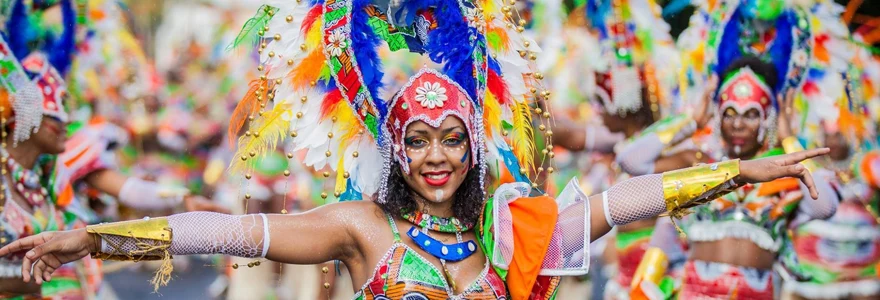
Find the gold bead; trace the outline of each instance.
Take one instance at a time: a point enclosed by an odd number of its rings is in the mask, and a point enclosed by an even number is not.
[[[324,284],[324,288],[327,289],[331,288],[330,287],[330,283],[326,282]]]
[[[285,170],[283,173],[284,176],[290,176],[290,174],[291,174],[289,170]]]
[[[250,268],[253,268],[254,267],[254,263],[252,262],[251,262],[246,265]]]
[[[547,150],[549,149],[542,149],[542,154],[547,155],[549,151]]]
[[[298,135],[296,131],[294,131],[290,133],[290,136],[295,138],[295,137],[299,136]],[[289,155],[292,159],[292,154],[290,154]]]
[[[302,98],[301,96],[301,101],[302,103],[306,103],[308,98],[306,97],[308,96],[303,96]]]
[[[326,151],[325,154],[326,157],[330,157],[331,156],[331,152],[330,151]]]
[[[504,136],[508,136],[509,132],[506,130],[502,130],[502,135]]]
[[[546,129],[545,125],[542,124],[538,126],[538,129],[541,131],[547,130]]]
[[[258,71],[263,71],[264,69],[263,65],[259,65],[257,68]]]
[[[333,132],[330,132],[327,134],[328,138],[332,138],[334,136]]]
[[[548,145],[547,148],[548,149],[552,151],[554,147],[552,144],[550,145]]]
[[[253,121],[254,120],[254,116],[249,116],[248,119],[249,121]]]
[[[245,155],[241,156],[240,158],[242,161],[246,161],[247,160],[247,156],[243,156]]]
[[[503,12],[508,12],[510,11],[510,7],[508,6],[503,6],[502,9]]]
[[[316,87],[316,81],[310,81],[310,86],[314,87],[315,85]]]
[[[544,78],[543,74],[541,73],[535,73],[534,76],[535,78],[540,80]]]
[[[527,169],[525,168],[521,168],[520,171],[521,174],[525,174],[527,173]]]
[[[547,170],[548,172],[552,174],[555,170],[554,169],[553,167],[549,167]]]
[[[517,26],[516,28],[517,32],[522,33],[524,31],[524,27],[522,26]]]
[[[520,26],[524,26],[526,25],[526,21],[524,19],[520,19],[518,23],[519,23]],[[515,1],[511,1],[512,3]]]
[[[275,82],[276,86],[278,84],[281,84],[282,80],[280,79],[276,79]],[[274,93],[273,96],[274,98]]]
[[[245,136],[249,136],[247,137],[251,136],[251,132],[250,131],[246,131],[245,134]]]
[[[340,197],[341,193],[339,192],[334,192],[334,197],[338,197],[336,198]]]
[[[281,35],[280,34],[276,34],[275,33],[274,38],[276,41],[280,41],[281,37]]]
[[[553,131],[552,130],[548,130],[546,134],[549,136],[552,136],[553,135]]]
[[[543,115],[544,118],[550,118],[550,113],[548,112],[544,112]]]
[[[289,212],[285,209],[282,209],[281,212],[281,214],[286,214]]]
[[[233,264],[232,267],[234,269],[238,269],[239,267],[239,265],[237,264]]]
[[[287,65],[290,66],[291,66],[295,63],[294,62],[292,59],[288,59],[287,61]]]
[[[274,51],[270,51],[268,54],[269,57],[274,57],[275,55]]]
[[[261,103],[260,106],[261,108],[265,108],[266,106],[266,104],[265,103]]]
[[[286,18],[286,22],[288,22],[289,23],[293,21],[293,16],[289,15]]]
[[[268,45],[264,42],[260,44],[260,48],[266,48],[267,46]]]
[[[331,121],[335,123],[338,119],[336,116],[333,116],[331,119]]]
[[[261,262],[259,261],[255,261],[254,264],[256,266],[260,266]]]
[[[526,47],[530,47],[530,41],[524,41],[524,46]]]
[[[549,152],[548,155],[550,158],[554,158],[555,157],[555,153],[553,152]]]
[[[256,138],[260,137],[260,133],[258,132],[254,132],[253,134],[255,138]]]
[[[326,273],[325,274],[329,272],[329,268],[327,267],[323,267],[322,269],[322,273]]]
[[[261,81],[265,81],[267,79],[266,75],[261,75],[260,78]]]
[[[302,112],[297,112],[296,115],[297,118],[302,118],[303,114]]]
[[[304,51],[305,51],[307,47],[306,46],[305,44],[301,44],[300,47],[301,50]]]
[[[288,159],[292,159],[294,155],[293,153],[287,153],[287,155]]]
[[[344,172],[343,174],[343,178],[347,179],[348,178],[350,177],[350,173],[348,172]]]
[[[535,93],[537,92],[537,89],[535,88],[530,88],[530,92],[534,94]]]
[[[269,27],[268,26],[264,26],[263,29],[263,31],[269,31]]]
[[[249,194],[245,194],[245,198],[247,199],[251,199],[251,195]]]
[[[540,114],[544,111],[540,108],[537,108],[535,109],[536,113]]]
[[[359,155],[358,151],[355,151],[352,153],[353,157],[357,158]]]
[[[322,192],[320,195],[322,199],[326,199],[327,198],[327,194],[326,192]]]
[[[524,58],[527,54],[528,52],[523,50],[519,50],[517,51],[520,56]]]
[[[543,167],[539,167],[538,170],[539,173],[544,171],[544,168]]]
[[[252,175],[250,174],[246,174],[245,177],[247,179],[251,179],[252,177]]]
[[[532,188],[538,188],[538,184],[536,183],[532,183]]]
[[[324,171],[323,174],[324,177],[326,178],[330,176],[330,172],[326,171]]]
[[[537,58],[538,57],[534,54],[530,54],[529,56],[530,60],[536,60]]]

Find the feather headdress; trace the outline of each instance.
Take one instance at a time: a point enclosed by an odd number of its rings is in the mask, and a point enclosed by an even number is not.
[[[514,175],[517,180],[527,182],[535,166],[533,125],[546,132],[546,145],[550,145],[549,113],[535,107],[551,94],[540,85],[543,75],[535,70],[529,55],[541,51],[534,42],[521,36],[523,29],[512,22],[516,9],[500,0],[458,1],[424,0],[392,2],[386,8],[367,0],[306,0],[297,2],[271,1],[254,17],[267,25],[258,29],[261,77],[236,110],[233,126],[247,126],[249,130],[239,139],[236,158],[229,168],[250,173],[248,160],[256,159],[286,138],[291,141],[293,151],[305,151],[304,163],[330,176],[331,171],[336,173],[334,193],[340,200],[360,199],[361,195],[383,197],[384,176],[375,176],[380,169],[387,175],[392,159],[391,123],[393,104],[383,82],[386,72],[382,65],[394,65],[397,61],[382,58],[380,48],[419,54],[425,62],[440,65],[435,69],[419,72],[420,76],[434,75],[428,79],[443,81],[437,88],[449,93],[460,91],[453,106],[472,108],[473,124],[470,134],[477,146],[472,156],[485,174],[486,166],[500,166]],[[445,109],[453,109],[448,103],[440,102]],[[433,82],[420,82],[433,88]]]

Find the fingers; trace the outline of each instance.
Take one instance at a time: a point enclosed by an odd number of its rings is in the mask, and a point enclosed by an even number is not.
[[[783,161],[783,165],[791,165],[799,163],[805,160],[813,158],[824,155],[830,152],[830,148],[818,148],[793,153],[784,156]]]
[[[4,257],[14,253],[26,250],[31,249],[45,242],[41,235],[36,235],[19,239],[0,249],[0,257]]]
[[[51,238],[46,238],[47,235],[42,234],[32,237],[41,239],[41,243],[26,253],[22,263],[22,274],[25,282],[29,282],[31,274],[30,270],[34,262],[38,261],[45,255],[56,251],[60,249],[60,242],[56,241],[51,241]],[[40,278],[36,278],[38,282],[42,280]]]
[[[794,172],[798,172],[796,176],[806,185],[809,191],[811,198],[814,200],[818,199],[818,189],[816,188],[814,179],[811,173],[807,169],[806,167],[801,164],[791,166],[794,167]]]
[[[62,265],[62,262],[58,259],[56,255],[45,255],[38,260],[34,267],[33,276],[36,281],[36,283],[40,284],[44,281],[49,281],[51,275],[56,269]]]

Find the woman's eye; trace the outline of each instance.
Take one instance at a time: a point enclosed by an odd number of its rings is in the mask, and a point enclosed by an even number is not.
[[[457,146],[461,144],[465,141],[465,138],[463,134],[450,134],[452,135],[446,137],[442,142],[446,145],[453,146]]]
[[[420,138],[408,138],[405,140],[405,144],[410,147],[421,147],[426,146],[428,142],[424,139]]]

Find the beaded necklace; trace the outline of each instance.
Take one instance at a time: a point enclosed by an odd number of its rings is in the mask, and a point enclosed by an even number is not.
[[[26,169],[18,163],[4,150],[0,153],[5,161],[7,166],[10,171],[14,188],[32,207],[42,207],[48,195],[47,189],[41,186],[40,179],[42,176],[42,171],[38,164],[33,170]]]
[[[470,230],[473,224],[465,224],[455,217],[445,218],[434,216],[420,212],[407,212],[400,216],[415,225],[408,230],[407,234],[415,243],[420,248],[440,260],[447,282],[449,282],[453,290],[455,289],[455,283],[447,267],[447,261],[457,262],[463,260],[476,252],[477,245],[473,240],[467,241],[463,241],[461,233]],[[430,236],[429,230],[439,232],[450,233],[454,233],[456,237],[456,242],[451,244],[444,243]]]

